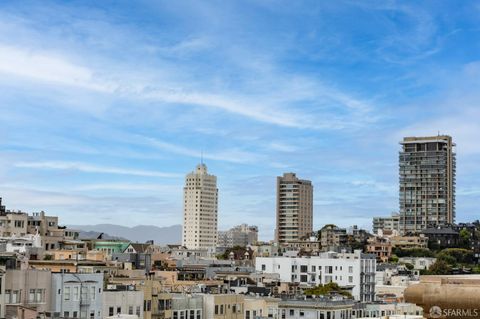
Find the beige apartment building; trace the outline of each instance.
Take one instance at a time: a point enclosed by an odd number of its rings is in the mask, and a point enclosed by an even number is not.
[[[400,180],[399,195],[400,212],[399,229],[401,233],[416,233],[429,227],[445,226],[455,222],[455,187],[456,165],[455,146],[450,136],[444,135],[428,137],[405,137],[401,143],[402,149],[399,154],[399,174]]]
[[[218,227],[218,223],[217,219],[218,213],[218,193],[216,176],[208,174],[207,166],[202,163],[197,166],[195,171],[188,174],[185,179],[184,196],[184,217],[183,224],[182,245],[190,249],[208,249],[213,251],[217,245]]]
[[[11,236],[19,237],[23,237],[28,233],[27,229],[28,219],[28,214],[21,212],[12,212],[8,211],[0,215],[0,237],[13,237]]]
[[[297,241],[311,235],[313,228],[313,186],[311,181],[299,179],[295,173],[285,173],[277,178],[277,192],[276,215],[276,241],[281,244],[287,243],[293,241]]]
[[[204,318],[219,319],[244,319],[244,296],[237,294],[203,294],[203,310]]]
[[[278,305],[281,299],[268,297],[249,296],[244,298],[245,315],[244,319],[268,318],[272,318],[276,319],[280,318],[278,309]]]

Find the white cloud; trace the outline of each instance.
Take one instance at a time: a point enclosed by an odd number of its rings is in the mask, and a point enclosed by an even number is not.
[[[467,156],[480,154],[480,149],[478,146],[478,138],[480,135],[480,110],[477,108],[463,108],[465,109],[460,109],[454,114],[440,114],[436,117],[419,122],[397,132],[395,136],[399,141],[406,136],[433,136],[438,134],[438,133],[452,136],[453,139],[457,146],[456,150],[458,155]],[[462,103],[461,99],[457,99],[457,103]]]
[[[271,150],[283,152],[290,153],[298,151],[299,148],[297,146],[291,145],[285,143],[279,142],[272,142],[267,145],[267,148],[271,149]]]
[[[114,86],[104,82],[99,82],[95,80],[94,72],[89,68],[75,64],[60,56],[49,52],[41,52],[36,50],[21,48],[13,46],[0,45],[0,72],[9,75],[28,78],[34,80],[76,87],[103,92],[113,92]]]
[[[133,183],[100,183],[98,184],[87,184],[74,187],[73,186],[73,190],[84,191],[110,190],[117,191],[126,191],[130,192],[137,191],[145,192],[146,191],[151,192],[155,192],[159,194],[164,194],[168,193],[172,195],[180,195],[182,191],[181,185],[163,185],[155,184]]]
[[[13,165],[21,168],[47,169],[58,170],[70,170],[83,172],[90,173],[113,174],[124,175],[130,175],[152,177],[175,178],[183,176],[179,174],[168,173],[156,171],[144,170],[129,169],[113,167],[108,167],[88,164],[84,163],[76,162],[50,161],[46,161],[42,162],[20,162]]]
[[[377,194],[382,193],[390,195],[396,195],[398,191],[396,184],[384,183],[373,180],[355,180],[350,183],[355,186],[364,187],[372,192],[372,193]]]
[[[167,225],[178,224],[181,210],[181,201],[174,202],[170,200],[163,200],[155,196],[127,196],[123,195],[115,196],[96,196],[69,194],[62,191],[48,191],[30,188],[26,188],[6,187],[0,184],[0,191],[4,198],[4,203],[8,209],[29,212],[43,210],[52,215],[59,216],[61,224],[85,224],[85,220],[90,220],[94,223],[99,223],[106,219],[116,224],[129,226],[154,224],[161,225]],[[132,212],[135,212],[135,220],[132,220]]]
[[[72,86],[82,89],[86,89],[102,93],[122,95],[129,97],[147,99],[170,103],[189,104],[220,109],[232,113],[244,116],[262,122],[291,127],[305,127],[312,126],[294,114],[285,112],[278,108],[266,108],[250,100],[241,101],[241,98],[210,93],[198,92],[182,89],[176,90],[156,88],[150,89],[148,83],[136,82],[126,78],[121,78],[116,81],[107,81],[101,78],[107,76],[99,70],[95,71],[88,67],[74,63],[59,54],[12,46],[0,45],[0,72],[11,76],[27,78],[33,80],[58,85]]]
[[[40,191],[29,188],[6,187],[5,185],[1,185],[0,188],[4,198],[3,204],[7,206],[8,209],[17,210],[19,209],[24,210],[31,210],[35,211],[44,210],[48,207],[70,206],[75,205],[81,206],[85,201],[85,197],[83,196],[74,195],[44,190]]]
[[[203,153],[203,158],[208,159],[219,161],[223,161],[235,163],[242,163],[258,161],[262,156],[256,153],[247,152],[242,150],[236,149],[225,149],[224,151],[218,152],[213,152],[206,150]],[[200,159],[202,155],[202,150],[194,149],[185,147],[157,139],[158,138],[144,137],[140,136],[137,141],[142,144],[146,144],[162,150],[176,154],[195,158]]]
[[[167,67],[156,73],[163,74],[161,78],[125,69],[120,65],[103,65],[101,69],[80,64],[57,52],[0,44],[0,72],[10,76],[24,78],[46,84],[74,87],[114,96],[168,103],[193,105],[222,110],[229,113],[240,115],[261,122],[287,127],[317,129],[336,129],[361,124],[362,119],[358,117],[359,112],[367,119],[366,113],[371,109],[367,103],[333,88],[329,88],[315,80],[292,74],[281,74],[273,70],[262,75],[255,88],[244,88],[243,92],[235,93],[225,90],[215,93],[209,90],[199,90],[188,87],[195,86],[195,79],[180,79]],[[329,116],[326,110],[321,114],[309,114],[297,111],[293,104],[305,99],[322,103],[328,107],[342,105],[357,115],[353,118]],[[152,81],[163,84],[160,86],[152,86]]]

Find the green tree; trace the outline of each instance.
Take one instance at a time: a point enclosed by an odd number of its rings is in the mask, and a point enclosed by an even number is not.
[[[465,248],[469,248],[470,244],[470,241],[472,237],[472,234],[466,229],[462,229],[459,233],[460,241],[459,246]]]
[[[394,263],[398,263],[399,259],[399,257],[395,255],[392,255],[389,259],[388,261]]]
[[[440,260],[448,264],[453,266],[456,265],[457,261],[456,261],[455,257],[452,256],[447,254],[443,254],[439,253],[437,256],[437,260]]]
[[[472,251],[467,249],[457,248],[446,248],[448,249],[444,249],[437,254],[437,258],[441,259],[445,261],[451,265],[460,264],[470,264],[474,262],[474,255]]]
[[[330,282],[330,283],[323,285],[319,285],[316,287],[304,290],[303,294],[308,295],[322,295],[339,294],[351,299],[352,295],[347,291],[343,289],[336,283]]]
[[[404,264],[407,269],[409,270],[413,270],[414,269],[414,265],[410,263],[406,263]]]
[[[434,275],[446,275],[451,274],[451,267],[448,263],[443,260],[439,259],[431,266],[428,272],[429,274]]]
[[[393,253],[399,257],[434,257],[435,254],[430,250],[426,248],[410,248],[406,249],[398,248],[394,248]]]

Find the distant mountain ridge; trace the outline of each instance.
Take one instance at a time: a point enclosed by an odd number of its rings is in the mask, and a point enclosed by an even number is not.
[[[104,233],[104,239],[119,238],[124,238],[134,242],[139,242],[143,243],[149,240],[154,240],[155,244],[163,245],[168,244],[177,244],[181,243],[182,225],[174,225],[166,227],[161,227],[146,225],[141,225],[129,227],[111,224],[99,224],[95,225],[67,225],[67,228],[81,231],[80,236],[82,238],[96,238],[100,233]]]

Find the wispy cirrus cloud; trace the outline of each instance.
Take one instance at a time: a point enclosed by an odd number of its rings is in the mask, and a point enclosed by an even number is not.
[[[143,137],[139,136],[137,140],[139,143],[146,144],[155,148],[163,150],[174,154],[186,156],[198,159],[202,158],[217,161],[223,161],[235,163],[246,163],[258,161],[264,157],[256,151],[256,153],[245,151],[238,149],[226,149],[222,151],[215,151],[195,149],[167,142],[159,139],[148,137]]]
[[[151,183],[99,183],[95,184],[83,184],[72,188],[77,191],[97,191],[101,190],[114,191],[125,191],[130,192],[134,191],[149,192],[163,193],[168,192],[172,194],[176,194],[178,193],[176,189],[179,186],[175,184],[171,185],[166,185]]]
[[[222,110],[226,112],[246,117],[257,121],[286,127],[318,129],[335,129],[361,122],[335,117],[325,121],[295,112],[288,104],[307,99],[320,101],[325,106],[339,104],[357,114],[361,113],[367,116],[371,109],[367,102],[352,97],[335,89],[326,87],[314,80],[304,78],[301,82],[303,87],[298,87],[299,77],[294,75],[294,81],[298,86],[290,95],[263,92],[252,98],[248,92],[241,94],[226,91],[221,93],[214,93],[206,91],[196,91],[175,83],[164,83],[162,87],[149,84],[147,78],[142,79],[134,75],[131,79],[120,74],[114,76],[106,74],[108,70],[97,69],[73,62],[59,53],[43,51],[39,51],[35,49],[4,45],[0,45],[0,73],[15,77],[25,78],[51,85],[59,85],[130,98],[174,104],[180,104],[193,105]],[[291,85],[292,81],[279,81],[282,87],[277,88],[277,93],[281,90],[292,90]],[[274,78],[279,78],[290,75],[273,74],[264,80],[269,81]]]
[[[47,52],[40,52],[34,49],[28,49],[4,45],[0,45],[0,73],[4,73],[7,76],[13,76],[26,78],[47,83],[71,86],[102,92],[113,92],[115,87],[104,82],[98,81],[94,75],[94,71],[86,67],[71,62],[59,55]]]
[[[149,177],[178,178],[183,176],[180,174],[168,173],[164,172],[147,170],[129,169],[125,168],[101,166],[78,162],[52,161],[43,161],[41,162],[23,162],[15,163],[14,166],[20,168],[40,169],[51,170],[57,170],[76,171],[88,173],[113,174],[116,175],[131,175]]]
[[[263,123],[289,128],[335,130],[364,125],[376,121],[368,102],[341,89],[327,84],[320,78],[286,70],[278,63],[276,55],[263,48],[256,48],[260,53],[253,53],[245,42],[233,51],[218,34],[202,33],[168,42],[169,46],[153,41],[148,37],[140,39],[148,43],[118,50],[123,41],[129,41],[140,31],[134,25],[130,28],[108,17],[100,10],[89,9],[89,13],[98,19],[82,19],[67,8],[51,4],[54,9],[59,11],[57,18],[64,24],[72,19],[75,28],[66,28],[63,32],[75,40],[75,53],[68,47],[64,47],[58,39],[58,30],[36,21],[28,23],[26,19],[17,17],[13,13],[1,15],[5,24],[9,26],[6,30],[21,30],[22,44],[16,44],[10,36],[2,45],[0,33],[0,71],[8,75],[37,81],[51,85],[60,85],[107,94],[113,97],[133,99],[137,102],[176,104],[202,107],[212,110],[217,110]],[[186,54],[197,53],[205,49],[208,59],[216,58],[214,52],[219,52],[228,57],[228,67],[236,73],[237,83],[222,80],[232,76],[229,72],[221,72],[204,65],[200,67],[191,61],[178,58]],[[141,54],[144,60],[155,66],[156,72],[149,71],[150,67],[136,62],[136,72],[129,67],[131,61],[123,61],[118,57],[109,60],[94,48],[99,44],[94,42],[99,37],[109,44],[98,48],[113,50],[114,53],[132,51],[133,55]],[[298,104],[314,104],[317,112],[297,112]],[[39,38],[46,39],[39,49],[38,42]],[[114,33],[108,42],[105,33]]]
[[[50,214],[54,214],[58,211],[62,212],[60,215],[62,224],[73,223],[81,225],[86,223],[86,221],[94,223],[101,223],[102,220],[108,220],[112,219],[116,223],[126,225],[132,225],[132,212],[135,212],[136,219],[133,225],[142,224],[142,221],[150,220],[150,222],[158,225],[162,225],[165,218],[171,219],[171,224],[177,224],[181,222],[178,214],[174,213],[177,210],[181,209],[181,204],[170,199],[164,199],[157,196],[149,195],[132,195],[126,196],[125,194],[111,195],[72,194],[65,191],[46,191],[43,189],[29,187],[25,188],[21,187],[11,187],[0,185],[0,190],[4,198],[3,202],[8,208],[30,212],[43,210]]]

